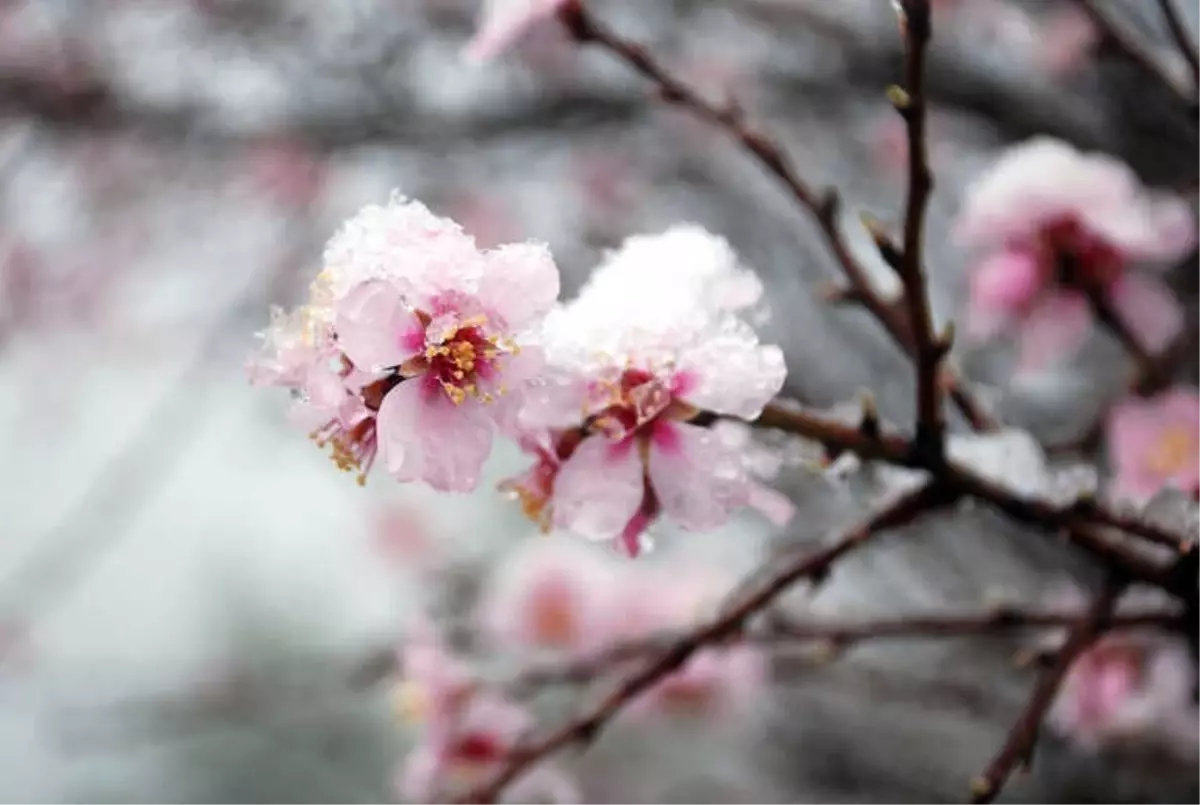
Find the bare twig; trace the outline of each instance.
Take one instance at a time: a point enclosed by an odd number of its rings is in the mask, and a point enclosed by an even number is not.
[[[681,636],[638,671],[625,679],[610,693],[584,712],[543,738],[514,749],[498,773],[471,791],[460,802],[494,802],[506,787],[545,758],[577,743],[588,744],[632,700],[678,669],[700,650],[721,644],[738,635],[752,616],[765,609],[782,593],[802,579],[819,580],[825,576],[836,561],[868,541],[873,533],[904,524],[930,509],[948,502],[946,491],[934,485],[927,485],[902,496],[845,534],[833,544],[815,553],[798,558],[777,569],[759,589],[733,608]]]
[[[1156,58],[1150,51],[1148,47],[1138,41],[1093,0],[1074,0],[1102,36],[1103,42],[1164,86],[1181,99],[1187,106],[1190,114],[1196,107],[1196,99],[1194,94],[1180,84]]]
[[[850,296],[878,321],[901,349],[915,361],[919,360],[909,316],[904,307],[885,298],[874,289],[867,270],[852,254],[838,226],[840,198],[834,189],[818,190],[809,185],[798,173],[783,148],[764,133],[750,126],[735,105],[719,107],[711,103],[661,65],[645,48],[626,40],[590,15],[580,3],[569,3],[559,15],[570,34],[580,44],[596,46],[609,52],[654,84],[662,100],[687,111],[726,133],[782,184],[794,201],[814,218],[824,239],[850,285]],[[972,428],[984,431],[996,427],[997,423],[985,406],[972,395],[954,372],[944,367],[940,382]]]
[[[972,802],[981,803],[993,801],[1017,766],[1030,763],[1042,722],[1054,699],[1061,684],[1072,664],[1110,625],[1112,611],[1124,584],[1110,582],[1096,599],[1089,611],[1073,628],[1065,645],[1058,651],[1053,665],[1042,677],[1021,714],[1011,729],[1001,749],[982,775],[972,781]]]
[[[1182,13],[1173,0],[1158,0],[1160,8],[1165,19],[1170,33],[1176,44],[1181,55],[1187,62],[1191,71],[1192,86],[1194,96],[1200,96],[1200,56],[1195,42],[1188,31]]]
[[[924,69],[926,48],[931,37],[931,13],[928,0],[904,0],[898,8],[906,52],[905,89],[893,88],[892,97],[893,104],[905,122],[908,136],[908,186],[905,217],[903,250],[893,263],[903,283],[905,302],[913,338],[913,353],[917,374],[917,417],[915,447],[927,453],[930,463],[944,460],[945,437],[939,381],[939,367],[950,346],[948,341],[935,339],[923,261],[923,242],[925,215],[933,181],[928,162],[926,135],[926,101],[924,91]],[[883,253],[886,259],[890,251],[885,249]]]

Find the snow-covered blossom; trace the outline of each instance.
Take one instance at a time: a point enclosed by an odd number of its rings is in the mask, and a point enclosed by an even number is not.
[[[476,32],[465,48],[464,55],[469,61],[480,63],[489,61],[511,46],[528,32],[530,28],[550,18],[574,0],[484,0]]]
[[[660,235],[631,237],[605,260],[576,299],[548,314],[542,333],[548,371],[535,402],[521,413],[520,425],[543,436],[525,440],[539,460],[534,472],[513,484],[531,510],[551,524],[593,539],[615,540],[630,556],[639,554],[645,529],[662,514],[687,531],[720,527],[734,510],[748,504],[751,488],[741,458],[708,429],[689,422],[701,411],[752,419],[781,388],[786,370],[780,348],[761,344],[753,329],[739,316],[760,300],[762,286],[752,273],[740,267],[729,244],[696,226],[678,226]]]
[[[1200,494],[1200,397],[1193,389],[1175,388],[1150,399],[1130,398],[1113,407],[1106,426],[1114,476],[1113,485],[1115,493],[1136,503],[1145,503],[1164,487],[1173,486],[1191,497]]]
[[[406,721],[419,725],[418,744],[406,755],[396,778],[396,789],[403,798],[415,802],[437,801],[438,795],[461,794],[495,774],[534,722],[526,710],[496,692],[475,684],[464,661],[452,655],[429,624],[422,623],[414,630],[400,655],[403,678],[397,693],[397,708]],[[512,795],[542,797],[554,802],[572,802],[580,799],[574,782],[555,766],[544,766],[524,779]]]
[[[338,466],[359,468],[361,479],[378,451],[389,473],[401,481],[421,481],[438,490],[464,492],[474,488],[490,450],[496,425],[505,423],[520,408],[525,383],[540,366],[536,350],[521,350],[524,337],[558,296],[559,274],[546,247],[533,243],[513,244],[482,252],[454,221],[436,216],[418,202],[394,199],[386,205],[366,207],[342,227],[325,248],[324,269],[312,285],[309,304],[288,315],[278,315],[266,335],[266,349],[251,368],[254,381],[293,388],[322,423],[313,428],[318,441],[331,444]]]
[[[580,651],[598,644],[610,635],[620,612],[623,590],[620,577],[609,556],[575,540],[548,537],[528,540],[510,554],[491,576],[479,604],[479,619],[492,641],[503,647],[531,649],[543,648]]]
[[[1013,327],[1019,334],[1021,367],[1033,371],[1078,349],[1090,330],[1092,318],[1087,292],[1103,296],[1148,350],[1160,349],[1178,332],[1182,321],[1180,307],[1161,282],[1130,267],[1143,262],[1162,264],[1182,256],[1195,242],[1195,224],[1186,202],[1147,191],[1128,167],[1105,154],[1084,154],[1059,141],[1041,137],[1011,148],[971,187],[956,234],[960,242],[984,254],[972,271],[968,320],[970,334],[986,338]]]

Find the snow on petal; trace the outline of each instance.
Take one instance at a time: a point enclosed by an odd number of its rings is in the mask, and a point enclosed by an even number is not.
[[[712,529],[724,525],[732,511],[749,503],[749,483],[737,456],[727,451],[716,437],[707,429],[684,423],[659,423],[652,434],[648,472],[661,509],[673,522],[688,530]]]
[[[482,277],[479,292],[480,299],[489,311],[499,315],[507,327],[514,331],[523,329],[550,310],[559,296],[559,273],[548,248],[541,243],[519,243],[504,245],[485,254],[487,265]]]
[[[702,409],[750,420],[757,418],[764,406],[781,391],[787,372],[782,350],[777,346],[760,344],[753,330],[746,323],[731,319],[691,347],[682,351],[677,364],[679,372],[689,380],[689,387],[679,394],[685,401]]]

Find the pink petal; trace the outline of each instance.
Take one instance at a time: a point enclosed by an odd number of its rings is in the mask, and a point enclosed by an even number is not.
[[[423,345],[423,327],[415,315],[405,307],[401,293],[390,283],[376,280],[362,283],[349,292],[336,306],[335,328],[339,347],[358,368],[373,370],[397,366],[415,355]]]
[[[412,750],[405,758],[395,780],[396,791],[405,802],[421,802],[430,801],[438,792],[439,780],[442,770],[440,755],[436,748],[422,743]]]
[[[547,247],[538,243],[521,243],[502,246],[486,254],[487,262],[479,290],[479,297],[489,311],[500,316],[509,330],[518,331],[524,329],[549,310],[558,298],[560,286],[558,270]]]
[[[1055,293],[1048,295],[1033,308],[1020,325],[1018,355],[1018,372],[1036,372],[1046,369],[1056,361],[1074,354],[1083,346],[1091,331],[1092,317],[1089,305],[1081,295],[1072,293]]]
[[[1046,275],[1036,253],[1026,249],[1013,249],[1000,252],[989,257],[976,267],[971,278],[971,296],[972,306],[1014,313],[1028,305],[1044,287]]]
[[[476,64],[490,61],[521,38],[531,26],[553,15],[559,7],[565,5],[566,0],[485,0],[477,32],[465,48],[464,55],[467,60]]]
[[[704,530],[718,527],[726,522],[731,511],[747,504],[749,497],[749,485],[737,456],[728,450],[707,429],[683,423],[658,423],[655,428],[649,462],[649,474],[656,495],[664,513],[685,530]]]
[[[1110,299],[1117,313],[1138,339],[1143,348],[1155,353],[1165,348],[1183,327],[1183,311],[1175,297],[1165,285],[1156,280],[1133,271],[1126,271],[1110,291]]]
[[[761,412],[763,407],[781,391],[787,372],[783,351],[777,346],[760,344],[754,330],[742,321],[729,320],[721,330],[710,334],[683,354],[678,363],[678,379],[686,380],[687,386],[679,395],[689,403],[705,410],[736,416],[745,419],[755,419]]]
[[[482,405],[474,398],[469,397],[460,405],[455,405],[435,383],[422,376],[402,382],[386,395],[377,414],[377,425],[379,448],[389,473],[401,481],[420,480],[439,491],[470,492],[477,486],[483,465],[492,449],[493,426]]]
[[[555,525],[572,531],[588,539],[611,539],[620,534],[640,507],[644,494],[643,468],[632,439],[617,444],[597,434],[586,438],[560,469],[555,485],[554,514]]]
[[[747,505],[755,509],[761,514],[773,525],[780,528],[784,527],[790,522],[796,511],[796,507],[787,496],[768,485],[752,481],[749,485]]]

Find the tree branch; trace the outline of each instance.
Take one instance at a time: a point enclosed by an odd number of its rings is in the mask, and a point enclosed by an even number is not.
[[[949,501],[943,488],[930,484],[900,497],[845,534],[833,544],[813,554],[797,558],[775,570],[762,585],[733,608],[683,634],[638,671],[624,679],[613,691],[578,716],[543,738],[514,749],[498,773],[468,793],[460,802],[483,803],[495,801],[506,787],[545,758],[576,743],[589,744],[615,716],[636,697],[679,669],[695,654],[704,648],[719,645],[736,636],[743,630],[749,618],[766,608],[782,593],[802,579],[822,579],[837,560],[867,542],[873,533],[908,523],[920,514]]]
[[[979,803],[991,802],[996,798],[1016,766],[1030,764],[1042,722],[1072,664],[1111,624],[1111,616],[1117,598],[1125,586],[1122,582],[1109,582],[1086,614],[1072,630],[1065,645],[1058,651],[1053,665],[1043,676],[1021,714],[1011,729],[1001,749],[983,774],[972,781],[972,802]]]
[[[645,48],[626,40],[590,15],[580,2],[567,4],[558,16],[570,35],[581,45],[592,45],[609,52],[652,83],[663,101],[685,110],[722,131],[737,143],[782,184],[794,201],[813,217],[824,239],[851,287],[851,296],[880,323],[903,352],[917,363],[920,359],[909,316],[904,308],[886,299],[873,288],[867,270],[852,254],[838,226],[839,197],[835,189],[817,191],[799,175],[782,147],[763,133],[751,127],[735,105],[719,107],[711,103],[661,65]],[[972,428],[978,430],[994,429],[998,424],[985,407],[966,388],[957,374],[947,369],[942,372],[941,383]]]
[[[1181,55],[1187,62],[1191,71],[1193,97],[1200,96],[1200,54],[1188,31],[1181,12],[1173,0],[1159,0],[1159,5],[1170,33],[1176,44]]]
[[[923,265],[923,242],[925,215],[933,181],[928,162],[926,134],[926,100],[924,90],[924,69],[926,49],[931,38],[931,14],[928,0],[903,0],[898,9],[905,48],[905,89],[893,87],[890,94],[893,104],[906,124],[908,144],[908,186],[905,217],[903,250],[891,261],[905,287],[903,296],[913,337],[913,353],[917,374],[917,415],[915,447],[926,453],[930,463],[944,461],[945,435],[939,381],[939,366],[950,345],[948,340],[935,340],[927,286]],[[892,251],[885,249],[883,253],[886,259]]]

